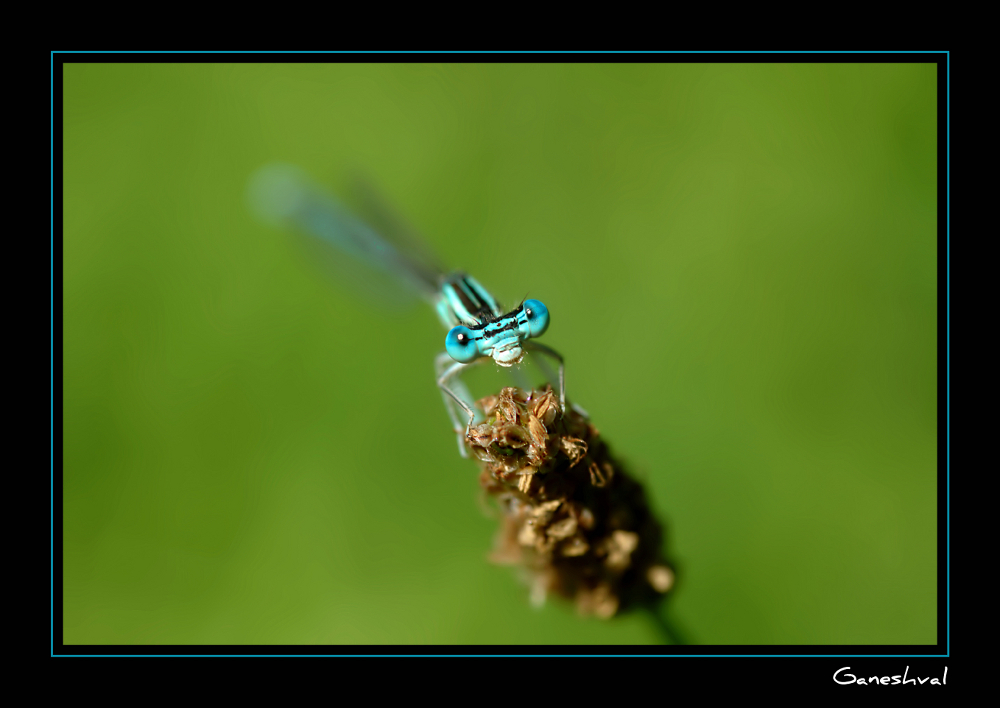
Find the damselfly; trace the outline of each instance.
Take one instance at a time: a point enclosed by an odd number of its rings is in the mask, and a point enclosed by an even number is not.
[[[510,367],[520,363],[526,350],[551,356],[559,365],[559,397],[561,407],[565,410],[564,362],[562,356],[552,349],[533,340],[547,331],[550,317],[546,306],[537,299],[526,299],[510,311],[504,311],[495,298],[472,277],[462,272],[445,273],[429,258],[418,258],[391,243],[367,224],[346,211],[331,195],[296,168],[285,165],[271,165],[258,171],[250,182],[250,202],[260,216],[273,223],[293,226],[394,277],[416,291],[433,305],[440,320],[448,330],[445,340],[445,350],[435,358],[436,379],[455,430],[462,455],[466,455],[465,441],[472,426],[480,416],[466,387],[458,376],[463,370],[477,362],[492,358],[499,366]],[[463,427],[456,405],[469,417]]]

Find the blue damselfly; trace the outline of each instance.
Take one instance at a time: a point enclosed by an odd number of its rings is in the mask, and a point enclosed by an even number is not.
[[[461,453],[466,456],[465,442],[471,427],[481,416],[474,407],[473,399],[458,374],[474,363],[492,358],[499,366],[510,367],[522,362],[526,350],[551,356],[559,365],[559,397],[561,409],[565,410],[565,379],[563,357],[554,350],[533,340],[545,332],[549,324],[549,313],[543,302],[528,298],[507,312],[493,296],[473,278],[463,272],[444,272],[432,257],[414,255],[413,244],[393,243],[371,226],[348,212],[336,199],[297,168],[286,165],[270,165],[259,170],[251,180],[249,195],[253,209],[267,221],[303,231],[380,271],[387,273],[419,294],[433,306],[440,320],[448,330],[445,340],[445,350],[435,358],[436,379],[456,433]],[[456,405],[469,417],[463,426]]]

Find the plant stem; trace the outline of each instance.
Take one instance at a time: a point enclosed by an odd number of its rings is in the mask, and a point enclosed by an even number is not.
[[[646,609],[658,633],[665,644],[674,645],[688,645],[691,643],[684,633],[678,628],[676,622],[665,616],[665,603],[660,603],[647,606]]]

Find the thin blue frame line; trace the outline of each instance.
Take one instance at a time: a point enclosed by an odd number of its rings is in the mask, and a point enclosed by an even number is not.
[[[950,656],[950,492],[950,51],[946,56],[946,74],[947,78],[946,101],[946,550],[947,554],[946,571],[946,653]]]
[[[807,52],[777,51],[777,52],[676,52],[676,51],[649,51],[608,52],[608,51],[530,52],[530,51],[511,51],[511,52],[342,52],[343,51],[235,52],[235,53],[632,53],[633,54],[778,53],[834,54],[945,54],[946,86],[946,651],[941,655],[762,655],[762,654],[704,655],[672,654],[668,656],[719,657],[844,657],[870,658],[875,656],[910,658],[910,657],[950,657],[950,51],[864,51]],[[114,54],[140,53],[140,54],[234,53],[234,52],[197,52],[198,51],[152,52],[73,52],[69,50],[54,50],[50,52],[50,656],[54,656],[54,54],[84,53],[84,54],[114,53]],[[57,656],[415,656],[411,655],[91,655],[61,654]],[[649,656],[645,655],[524,655],[524,656]],[[515,656],[515,655],[469,655],[469,656]],[[425,655],[425,656],[467,656],[467,655]]]
[[[50,653],[54,653],[54,57],[50,55]]]
[[[947,655],[818,655],[801,655],[719,654],[537,654],[200,654],[95,654],[61,654],[60,657],[134,657],[138,658],[181,657],[276,657],[296,658],[313,657],[346,658],[374,658],[425,657],[429,658],[446,657],[465,657],[488,658],[496,657],[511,658],[521,657],[544,658],[581,658],[585,657],[606,658],[662,658],[677,657],[710,658],[714,657],[725,658],[850,658],[941,658]]]

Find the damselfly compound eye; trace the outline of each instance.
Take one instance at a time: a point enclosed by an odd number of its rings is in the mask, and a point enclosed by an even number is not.
[[[452,328],[447,335],[445,343],[447,353],[455,360],[462,363],[468,363],[476,359],[479,355],[473,336],[472,331],[467,327],[459,325]]]
[[[550,319],[548,310],[542,302],[534,299],[530,299],[525,301],[523,305],[525,314],[527,315],[530,334],[532,338],[541,336],[548,328]]]

